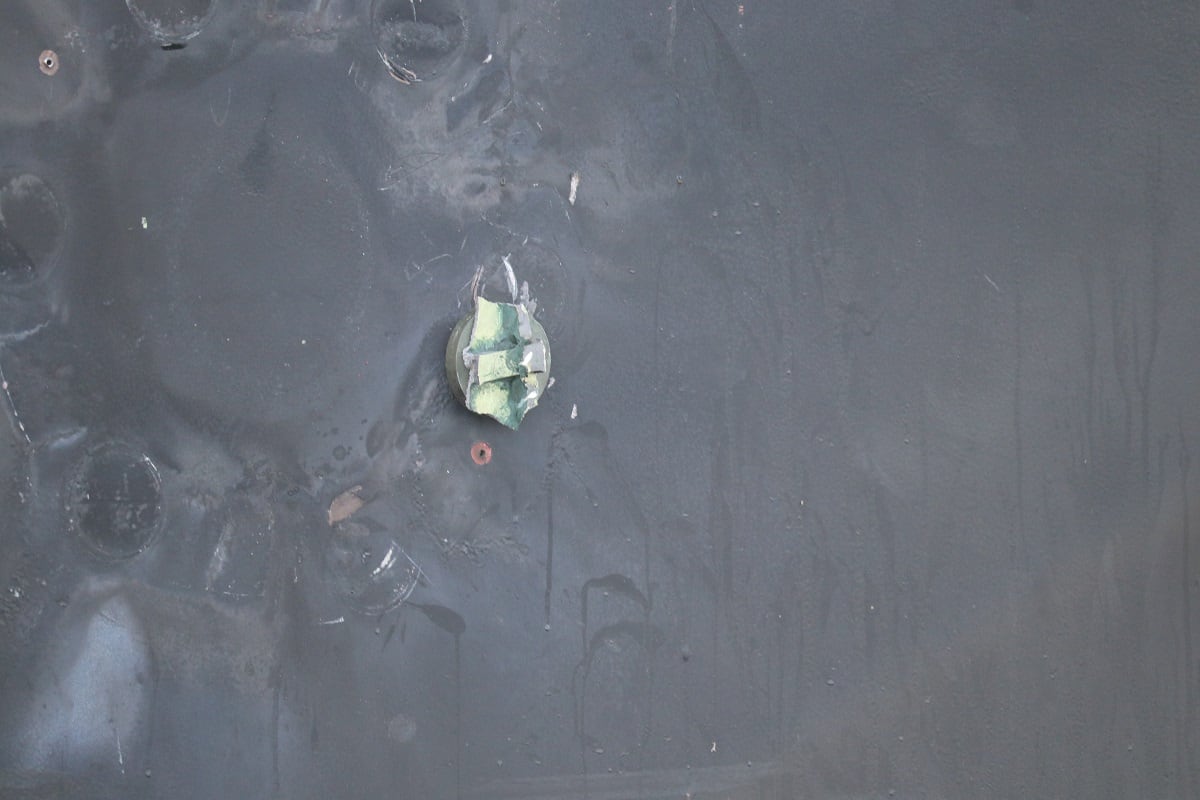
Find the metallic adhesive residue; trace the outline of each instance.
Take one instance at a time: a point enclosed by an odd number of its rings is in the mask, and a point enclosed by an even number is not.
[[[541,397],[550,385],[550,348],[545,330],[533,317],[537,305],[529,296],[527,283],[519,288],[509,257],[503,258],[504,272],[512,302],[493,302],[473,292],[475,311],[461,319],[451,333],[446,355],[447,375],[455,396],[473,412],[490,417],[515,430],[528,412],[537,405]],[[477,272],[475,284],[480,280]]]

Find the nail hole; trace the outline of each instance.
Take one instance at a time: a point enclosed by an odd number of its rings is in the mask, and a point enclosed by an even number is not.
[[[475,464],[481,466],[488,464],[492,457],[492,449],[486,442],[480,441],[472,445],[471,450],[471,457]]]
[[[57,54],[51,50],[43,50],[39,57],[39,68],[44,74],[52,76],[58,71],[59,65],[59,60]]]

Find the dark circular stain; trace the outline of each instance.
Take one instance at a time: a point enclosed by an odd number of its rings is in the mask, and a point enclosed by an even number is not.
[[[339,445],[333,449],[332,454],[335,460],[340,461],[344,460],[348,454],[348,450],[345,446]]]
[[[450,0],[375,0],[371,13],[372,26],[379,54],[390,67],[407,69],[419,80],[425,80],[442,72],[461,50],[465,37],[465,24],[458,3]]]
[[[653,44],[643,39],[638,39],[633,42],[631,48],[631,56],[633,61],[640,66],[644,67],[648,67],[653,64],[656,59],[656,51]]]
[[[160,476],[153,462],[145,455],[121,444],[108,444],[87,453],[78,464],[72,476],[68,490],[71,529],[99,556],[116,560],[128,559],[144,551],[156,539],[163,519]]]
[[[0,282],[12,285],[27,283],[49,270],[61,247],[65,227],[61,209],[52,191],[38,176],[26,173],[11,176],[0,185]]]
[[[47,49],[41,52],[39,56],[39,68],[45,75],[52,76],[59,70],[59,59],[55,51]]]

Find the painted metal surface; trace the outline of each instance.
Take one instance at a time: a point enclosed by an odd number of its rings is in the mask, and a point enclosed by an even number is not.
[[[490,798],[1196,797],[1199,790],[1196,529],[1199,307],[1200,101],[1195,6],[1171,2],[849,2],[577,0],[0,0],[0,776],[0,796]],[[528,286],[554,352],[554,384],[516,433],[460,407],[446,387],[446,340],[475,297],[510,298],[504,259]]]

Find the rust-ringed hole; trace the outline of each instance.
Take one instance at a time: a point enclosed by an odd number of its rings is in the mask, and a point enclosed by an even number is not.
[[[39,68],[44,74],[52,76],[59,70],[59,60],[57,54],[52,50],[46,49],[39,56]]]
[[[470,450],[472,459],[476,465],[481,466],[488,464],[492,457],[492,448],[486,442],[478,441],[472,445]]]

